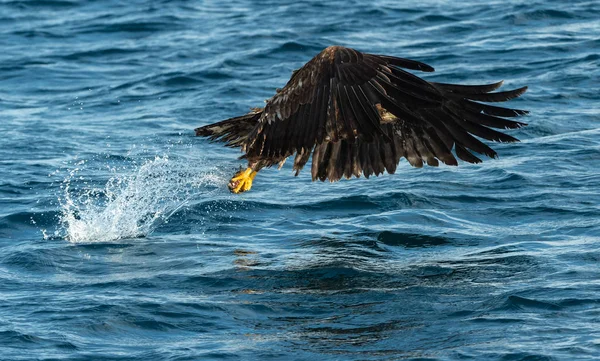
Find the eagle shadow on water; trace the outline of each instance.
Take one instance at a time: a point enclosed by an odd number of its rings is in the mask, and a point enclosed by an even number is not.
[[[505,119],[527,114],[525,110],[504,108],[483,103],[507,101],[523,94],[527,87],[493,93],[503,82],[481,85],[460,85],[426,81],[403,69],[433,72],[433,67],[417,61],[384,55],[370,54],[339,46],[329,46],[295,72],[286,85],[267,101],[264,108],[254,108],[247,114],[195,129],[197,135],[225,142],[226,146],[240,148],[243,154],[240,158],[248,160],[248,168],[235,174],[227,186],[234,194],[249,190],[258,171],[277,164],[281,167],[288,157],[295,156],[293,168],[297,176],[312,155],[311,180],[337,181],[342,178],[378,176],[386,171],[393,175],[401,158],[405,157],[412,166],[422,167],[424,163],[437,167],[440,161],[447,165],[458,165],[457,158],[470,163],[481,163],[480,159],[473,152],[496,158],[498,153],[477,138],[499,142],[517,142],[516,138],[493,129],[510,129],[523,127],[526,123]]]

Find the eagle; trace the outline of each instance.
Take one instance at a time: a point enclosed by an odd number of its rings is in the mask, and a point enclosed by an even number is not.
[[[227,147],[240,148],[243,154],[240,158],[248,161],[247,169],[238,171],[227,185],[232,193],[249,191],[256,174],[263,168],[278,164],[280,168],[289,157],[294,156],[293,170],[297,176],[312,156],[311,172],[312,180],[335,182],[343,178],[379,176],[385,172],[393,175],[401,158],[405,158],[413,167],[438,166],[440,162],[452,166],[458,165],[457,158],[469,163],[478,163],[482,161],[475,153],[496,159],[497,153],[480,139],[498,142],[517,142],[516,138],[494,129],[512,129],[528,125],[522,122],[506,119],[528,114],[526,110],[505,108],[484,103],[502,102],[518,97],[526,91],[527,87],[504,91],[492,92],[502,86],[502,81],[483,85],[461,85],[427,81],[406,70],[433,72],[434,68],[421,62],[404,58],[366,53],[348,47],[329,46],[293,73],[287,84],[268,100],[263,108],[252,108],[249,113],[195,129],[196,135],[224,142]]]

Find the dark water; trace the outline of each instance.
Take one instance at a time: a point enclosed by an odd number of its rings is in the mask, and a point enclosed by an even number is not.
[[[600,5],[598,1],[444,1],[306,2],[260,1],[93,2],[56,0],[0,2],[0,359],[193,360],[197,359],[380,360],[594,360],[600,358]],[[237,152],[192,136],[194,127],[245,112],[250,106],[260,106],[297,68],[323,48],[333,44],[422,60],[438,70],[425,78],[447,82],[479,83],[505,80],[508,87],[530,86],[530,91],[511,105],[531,110],[527,127],[510,133],[524,142],[496,146],[501,158],[478,165],[415,169],[402,162],[396,175],[331,184],[311,183],[307,172],[292,178],[290,169],[261,171],[251,192],[235,196],[228,193],[225,182],[240,165]]]

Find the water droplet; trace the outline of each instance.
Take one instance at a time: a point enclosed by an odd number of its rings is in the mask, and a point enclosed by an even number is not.
[[[177,211],[186,205],[191,199],[204,196],[219,189],[216,185],[225,184],[226,178],[218,173],[215,167],[200,163],[178,162],[165,155],[156,157],[136,167],[130,168],[128,172],[116,174],[108,180],[104,186],[99,188],[81,187],[81,183],[88,184],[87,179],[79,175],[80,167],[71,170],[64,181],[63,194],[58,200],[61,207],[60,220],[63,236],[72,243],[108,242],[126,238],[146,236],[156,229],[158,225],[165,222]],[[108,166],[116,173],[117,168]]]

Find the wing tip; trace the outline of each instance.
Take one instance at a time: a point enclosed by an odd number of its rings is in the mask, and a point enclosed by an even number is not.
[[[519,94],[516,96],[520,96],[526,92],[527,92],[528,88],[528,86],[523,86],[523,87],[515,89],[515,91]]]
[[[205,128],[207,127],[199,127],[194,129],[196,137],[197,136],[206,136],[210,135],[209,131]]]
[[[423,63],[420,63],[419,70],[423,71],[424,72],[435,72],[435,69],[433,67]]]
[[[490,88],[491,89],[486,92],[490,92],[495,90],[499,88],[504,84],[504,80],[497,81],[499,82],[489,84]]]

